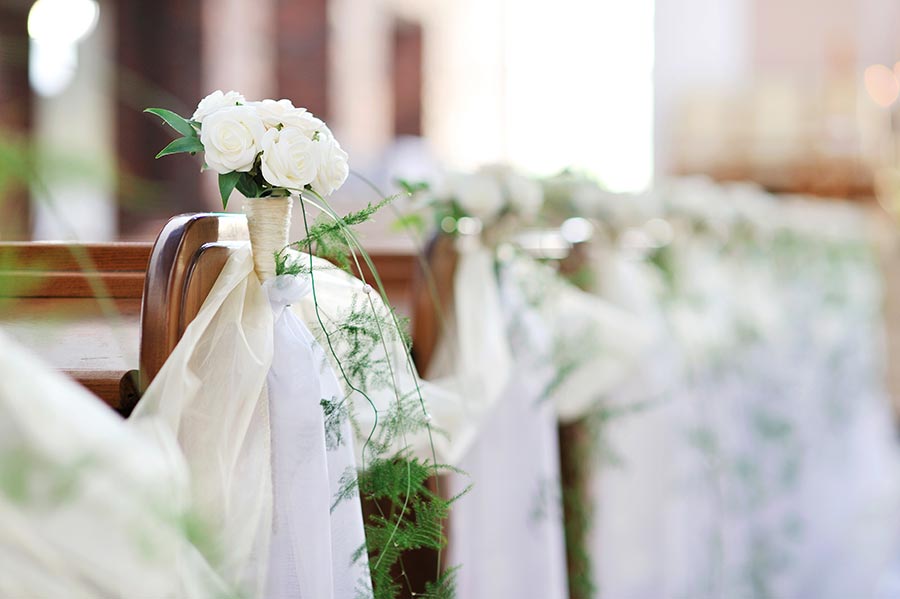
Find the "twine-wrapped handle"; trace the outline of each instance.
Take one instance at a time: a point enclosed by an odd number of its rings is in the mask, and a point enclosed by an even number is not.
[[[244,199],[243,210],[247,218],[255,271],[260,281],[264,282],[275,277],[276,273],[275,253],[281,250],[288,244],[291,219],[292,197],[276,197],[274,198],[260,198]]]

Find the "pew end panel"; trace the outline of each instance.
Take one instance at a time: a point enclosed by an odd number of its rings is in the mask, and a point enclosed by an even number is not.
[[[138,390],[142,393],[150,384],[199,310],[221,271],[234,244],[249,239],[245,216],[235,214],[211,214],[201,213],[176,216],[167,223],[158,236],[151,254],[144,282],[141,312],[140,367]]]

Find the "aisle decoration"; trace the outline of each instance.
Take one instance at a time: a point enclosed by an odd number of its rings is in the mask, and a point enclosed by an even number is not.
[[[408,581],[402,571],[401,552],[424,547],[439,551],[445,542],[441,528],[451,502],[426,489],[426,478],[440,472],[427,404],[430,388],[416,376],[402,324],[389,305],[377,272],[351,227],[369,218],[385,202],[342,217],[325,200],[348,176],[347,156],[324,122],[286,100],[249,102],[236,92],[215,92],[203,100],[190,120],[163,109],[148,109],[182,135],[158,154],[203,153],[204,168],[217,172],[223,207],[235,189],[244,195],[252,252],[235,249],[205,304],[137,408],[134,419],[166,424],[177,432],[192,471],[194,488],[228,551],[227,577],[254,596],[395,598]],[[288,244],[292,199],[298,200],[306,234],[304,240]],[[453,571],[447,571],[425,589],[426,597],[453,597]],[[366,262],[375,280],[361,281],[312,254],[313,250],[346,268]],[[360,499],[370,501],[380,509],[363,522]],[[310,209],[322,216],[312,225],[307,214]]]
[[[203,525],[203,520],[191,505],[187,468],[172,434],[154,439],[130,428],[90,392],[0,333],[0,597],[191,597],[211,599],[237,596],[236,590],[217,573],[222,549]]]
[[[612,447],[619,461],[595,466],[593,489],[597,496],[598,518],[590,546],[601,597],[712,596],[793,596],[840,597],[869,595],[893,550],[897,502],[900,486],[883,378],[879,276],[864,211],[855,206],[796,198],[776,198],[748,185],[719,186],[701,178],[668,182],[645,194],[611,194],[584,177],[567,173],[544,182],[553,219],[590,217],[596,230],[590,244],[594,290],[610,300],[640,311],[645,322],[656,323],[656,350],[641,381],[619,393],[611,405],[622,409],[648,402],[653,406],[605,428],[603,442]]]
[[[491,165],[469,174],[452,174],[433,187],[423,183],[404,183],[422,217],[403,222],[434,222],[434,226],[457,255],[451,310],[427,375],[437,384],[458,385],[466,402],[466,434],[452,436],[460,440],[454,451],[455,460],[476,482],[470,496],[460,500],[450,521],[451,555],[464,556],[465,566],[459,577],[460,594],[467,596],[538,596],[552,598],[567,596],[560,490],[557,418],[574,419],[628,375],[642,344],[640,326],[628,319],[628,315],[571,286],[550,266],[531,258],[518,242],[518,235],[534,220],[542,204],[542,192],[537,182],[504,165]],[[458,490],[463,484],[451,477],[451,487]]]

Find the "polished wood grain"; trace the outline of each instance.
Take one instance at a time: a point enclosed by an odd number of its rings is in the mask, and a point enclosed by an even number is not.
[[[142,295],[144,279],[143,272],[89,272],[85,273],[50,271],[41,272],[35,271],[0,271],[0,297],[41,298],[107,298],[140,299]]]
[[[186,279],[182,307],[180,314],[179,330],[183,332],[199,312],[225,265],[234,248],[229,244],[221,243],[202,245],[197,252]]]
[[[0,297],[31,298],[94,298],[141,299],[143,279],[150,252],[151,244],[76,244],[41,242],[9,242],[0,244]]]
[[[72,377],[114,408],[119,408],[119,386],[122,375],[137,364],[137,341],[144,274],[152,248],[150,243],[79,244],[46,242],[0,242],[0,329],[58,369]]]
[[[145,272],[148,263],[152,247],[151,243],[138,242],[134,243],[121,242],[99,243],[33,242],[8,242],[0,244],[0,264],[13,264],[15,270],[60,271],[78,272],[82,271],[113,272]]]

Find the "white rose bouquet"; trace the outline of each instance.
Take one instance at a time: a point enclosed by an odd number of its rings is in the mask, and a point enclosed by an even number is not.
[[[324,199],[343,184],[349,174],[348,157],[325,123],[304,108],[296,107],[288,100],[247,101],[238,92],[217,90],[202,100],[190,119],[162,108],[149,108],[145,111],[159,117],[181,135],[157,154],[157,158],[178,153],[203,154],[203,168],[216,171],[223,208],[227,208],[229,197],[236,190],[245,196],[243,210],[246,215],[256,271],[261,281],[275,277],[278,266],[275,256],[287,246],[291,218],[292,196],[314,195],[324,207]]]
[[[306,190],[324,198],[343,184],[349,174],[348,157],[325,123],[304,108],[296,107],[287,99],[249,102],[238,92],[217,90],[203,99],[189,120],[169,110],[151,107],[144,111],[159,117],[181,135],[158,153],[157,158],[177,153],[204,154],[203,168],[218,172],[219,188],[224,208],[235,188],[247,198],[285,197]]]

